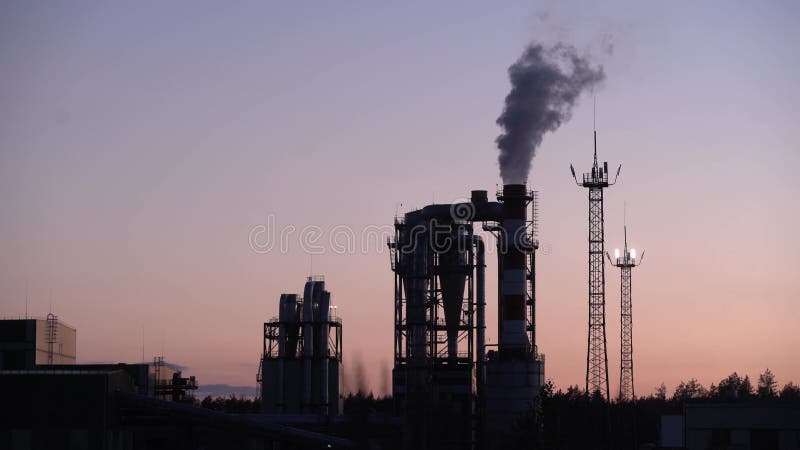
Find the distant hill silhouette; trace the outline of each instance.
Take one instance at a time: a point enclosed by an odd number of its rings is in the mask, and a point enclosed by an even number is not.
[[[258,388],[255,386],[237,386],[225,384],[200,384],[197,390],[194,394],[195,398],[202,399],[207,396],[216,397],[228,397],[232,395],[239,397],[254,398],[258,396]]]

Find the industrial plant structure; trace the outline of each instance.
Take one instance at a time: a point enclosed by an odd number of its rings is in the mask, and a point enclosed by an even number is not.
[[[281,294],[279,305],[279,315],[263,325],[263,351],[257,380],[261,385],[262,411],[266,413],[289,413],[300,414],[337,415],[341,413],[340,385],[342,377],[342,320],[334,314],[335,308],[330,303],[331,294],[325,288],[324,277],[310,277],[306,281],[303,295],[293,294]]]
[[[507,430],[520,413],[530,409],[544,380],[544,356],[538,353],[535,338],[535,252],[539,244],[534,238],[535,194],[521,184],[507,184],[497,193],[498,202],[488,202],[487,191],[472,191],[471,201],[453,204],[432,204],[395,219],[395,239],[390,241],[392,268],[395,274],[394,316],[395,320],[393,394],[397,410],[404,418],[403,448],[427,449],[493,447],[499,443],[488,438],[496,432]],[[487,352],[486,335],[485,244],[473,227],[477,221],[495,236],[498,255],[498,348]]]
[[[74,365],[76,361],[76,329],[62,321],[55,314],[48,314],[47,317],[17,317],[0,319],[0,370],[12,370],[33,369],[38,366],[49,365]]]
[[[606,253],[610,263],[620,269],[621,279],[620,289],[621,309],[621,347],[619,400],[624,401],[635,400],[633,369],[633,360],[632,285],[631,281],[632,269],[641,264],[644,254],[637,260],[635,248],[629,249],[627,241],[627,227],[624,226],[624,252],[620,255],[619,249],[615,249],[615,256],[614,260]]]
[[[609,391],[608,362],[606,342],[605,311],[604,207],[603,202],[604,189],[616,183],[616,179],[619,175],[621,166],[617,170],[614,182],[609,182],[608,162],[604,162],[602,166],[597,163],[596,131],[594,137],[594,161],[590,172],[584,173],[581,182],[577,179],[574,167],[570,166],[571,171],[577,185],[589,189],[589,301],[589,317],[587,350],[586,391],[592,394],[600,393],[605,399],[610,400]]]

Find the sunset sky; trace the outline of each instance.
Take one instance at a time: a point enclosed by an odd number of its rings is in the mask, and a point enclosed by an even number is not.
[[[626,203],[629,243],[647,255],[633,277],[635,393],[646,395],[663,381],[671,393],[679,381],[694,377],[707,386],[734,371],[755,377],[768,366],[782,383],[800,380],[800,215],[798,206],[800,155],[800,2],[468,2],[127,2],[80,2],[3,2],[0,16],[0,315],[24,315],[26,294],[31,315],[46,315],[49,309],[77,329],[78,362],[141,361],[143,334],[146,359],[161,353],[206,384],[254,385],[261,349],[261,324],[275,315],[281,292],[300,292],[308,273],[323,274],[344,322],[345,377],[351,389],[355,362],[363,360],[372,390],[384,391],[392,361],[393,279],[384,239],[343,255],[326,242],[339,225],[359,235],[368,227],[390,227],[395,215],[433,202],[448,203],[500,184],[494,140],[500,131],[495,123],[509,88],[507,70],[530,41],[572,44],[605,68],[606,80],[596,93],[599,156],[613,167],[623,164],[619,183],[606,191],[606,248],[622,246],[623,207]],[[569,122],[543,140],[528,183],[540,192],[538,344],[547,357],[546,375],[559,387],[584,383],[587,327],[587,194],[571,180],[570,162],[581,172],[592,164],[592,96],[583,96]],[[611,393],[617,393],[619,372],[619,271],[607,266],[607,325]],[[286,250],[255,251],[250,244],[252,231],[267,225],[280,230],[293,225]],[[300,241],[300,229],[316,225],[323,234],[322,253],[311,257]],[[488,336],[496,343],[496,298],[489,296]],[[487,292],[496,293],[496,278],[488,277]]]

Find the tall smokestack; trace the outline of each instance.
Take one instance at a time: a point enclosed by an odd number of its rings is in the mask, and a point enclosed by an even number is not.
[[[546,132],[555,130],[564,122],[570,119],[573,106],[582,92],[600,83],[605,77],[602,66],[592,67],[587,56],[579,56],[574,47],[560,43],[548,48],[536,43],[530,43],[520,58],[508,70],[511,83],[511,90],[505,99],[504,110],[496,122],[505,131],[495,140],[500,151],[499,158],[500,173],[504,183],[511,184],[526,183],[534,155]]]
[[[526,218],[526,206],[532,199],[524,184],[506,184],[503,188],[502,198],[503,204],[503,214],[499,261],[502,268],[501,293],[499,308],[501,316],[501,333],[499,341],[499,350],[501,358],[510,359],[522,359],[531,350],[525,327],[526,323],[526,253],[532,250],[530,239],[527,239]]]

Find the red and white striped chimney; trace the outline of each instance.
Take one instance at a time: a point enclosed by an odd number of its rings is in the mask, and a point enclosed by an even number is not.
[[[500,321],[499,352],[502,359],[523,359],[530,350],[530,344],[526,330],[526,296],[527,292],[526,257],[530,243],[527,235],[526,220],[526,205],[532,200],[525,184],[508,184],[503,187],[502,199],[503,203],[503,217],[501,225],[502,230],[501,235],[502,240],[498,259],[501,269],[501,279],[499,303]]]

